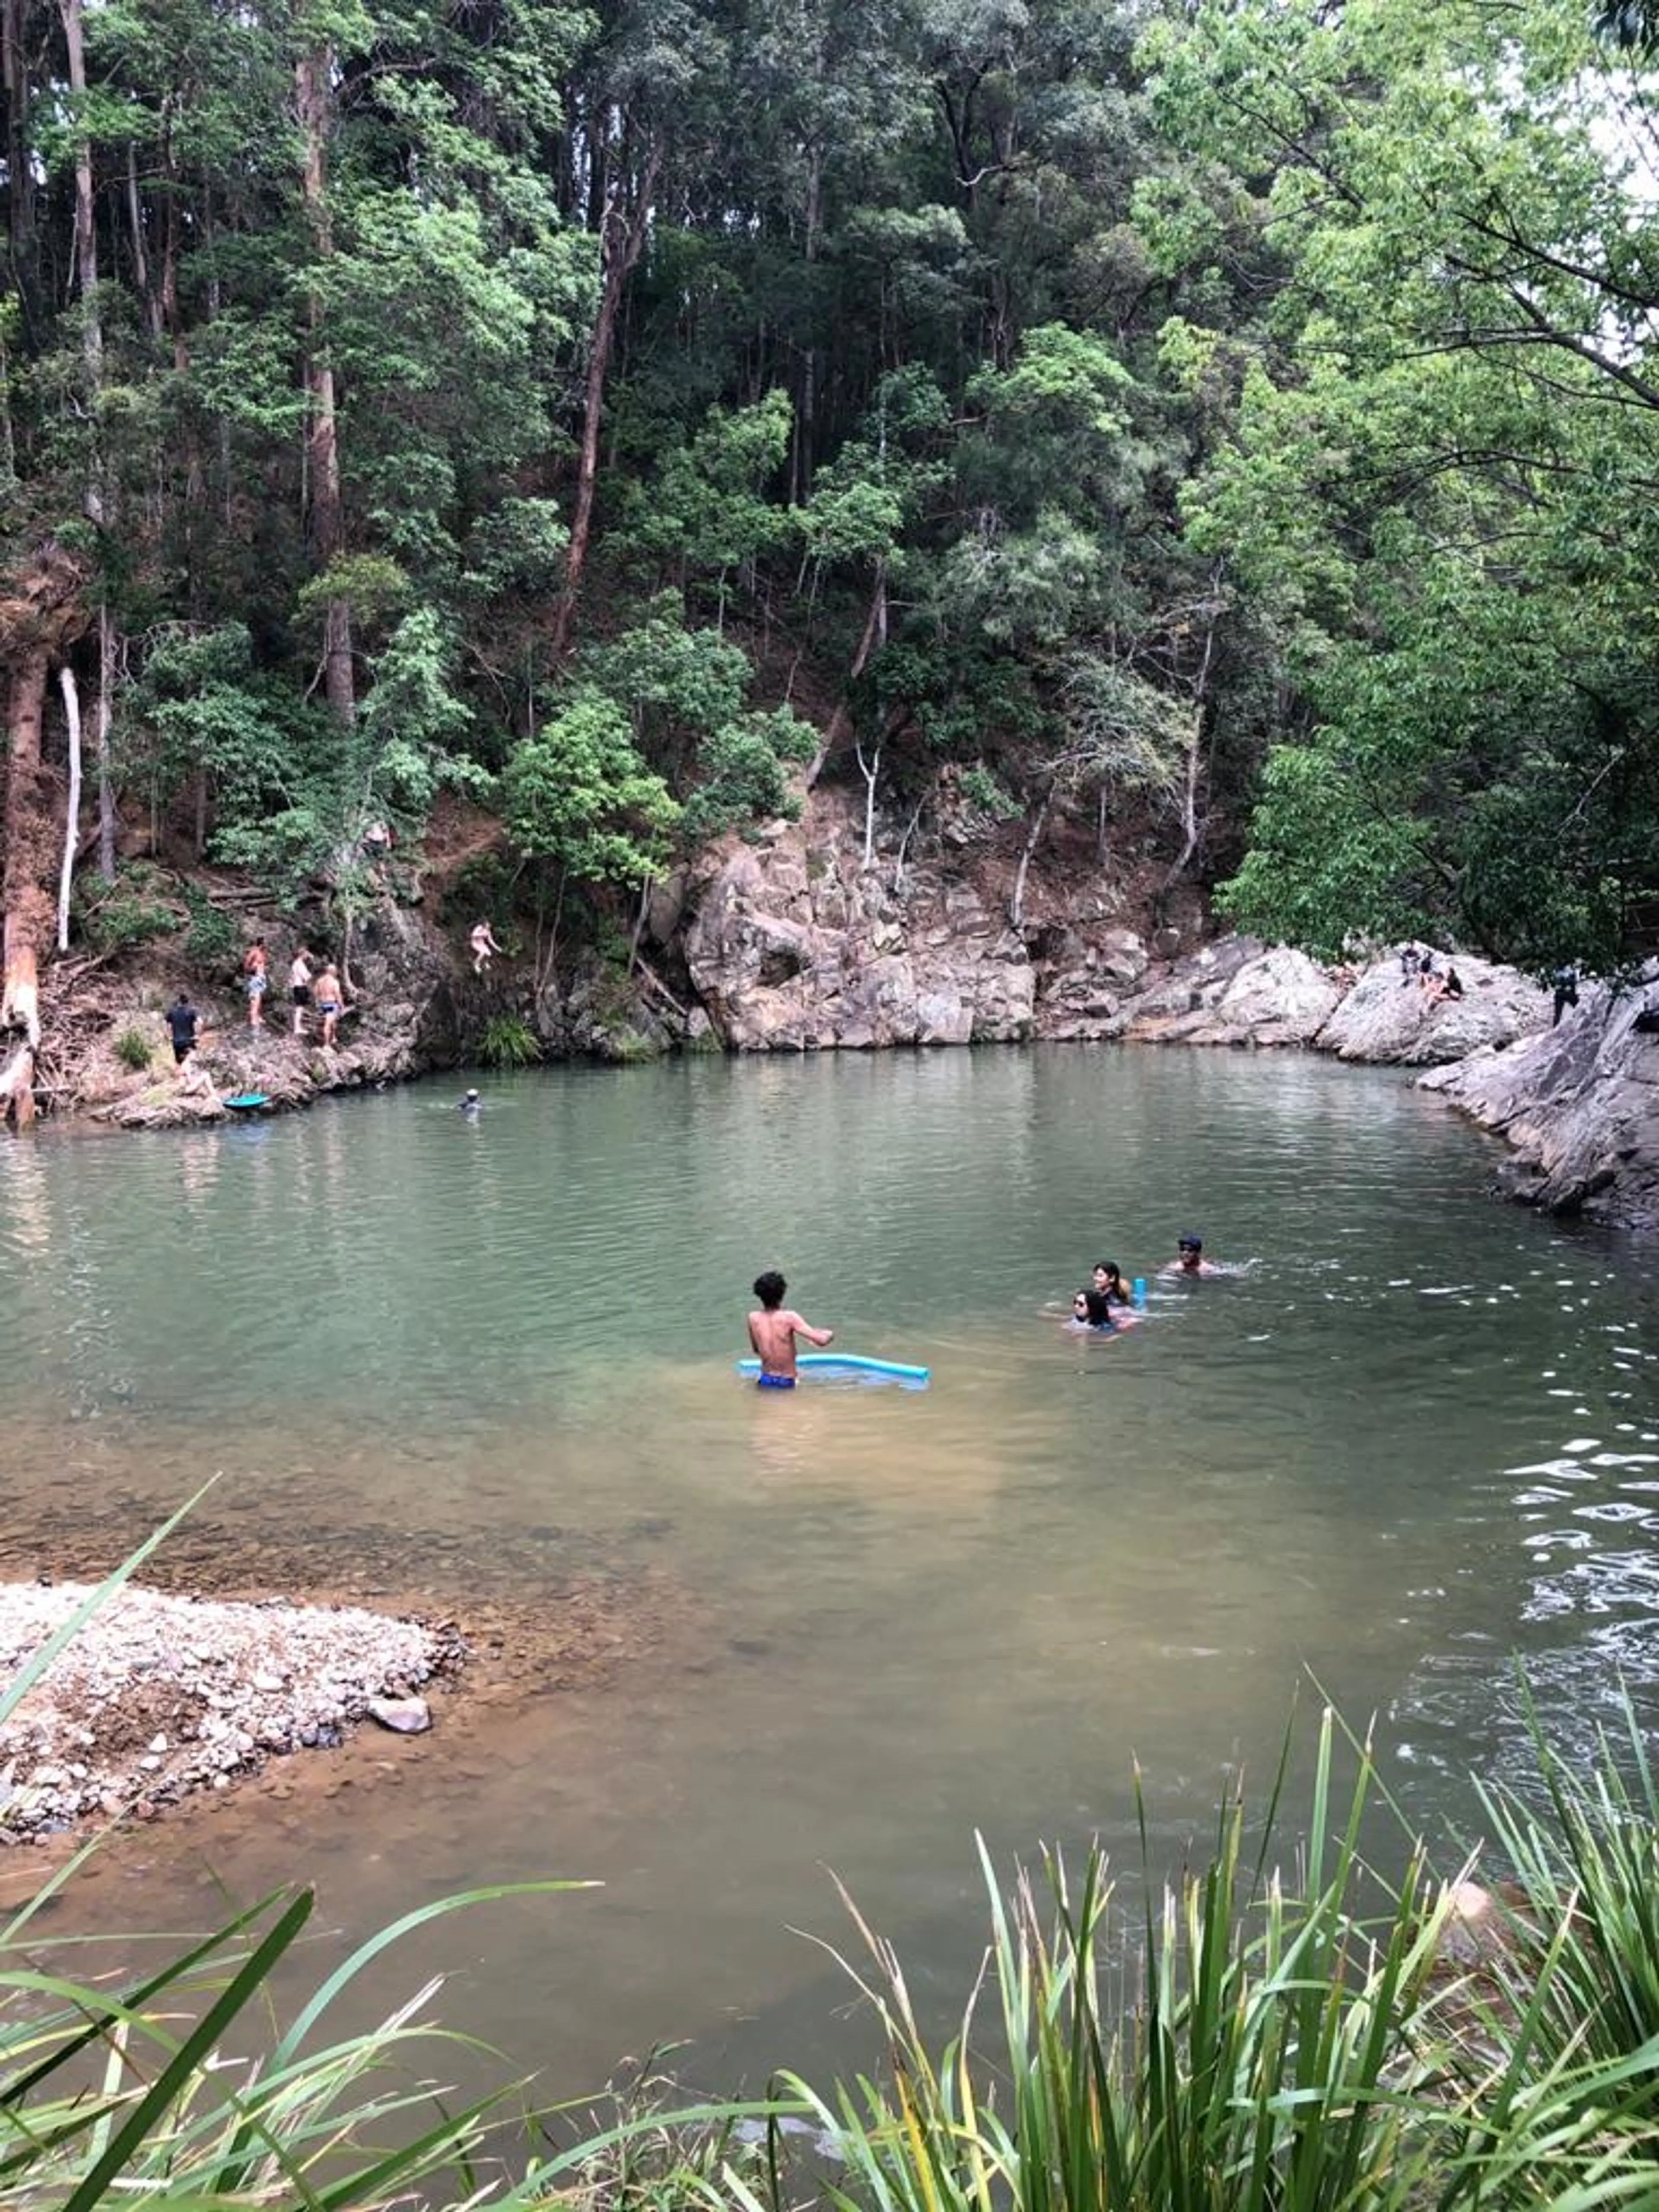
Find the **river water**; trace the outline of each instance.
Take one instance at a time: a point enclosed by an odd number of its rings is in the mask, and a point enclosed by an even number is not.
[[[689,2039],[681,2069],[708,2087],[868,2047],[817,1937],[845,1936],[832,1869],[942,2002],[973,1967],[983,1922],[973,1832],[1000,1854],[1097,1832],[1136,1860],[1131,1788],[1138,1761],[1157,1855],[1202,1838],[1236,1762],[1267,1785],[1297,1692],[1378,1722],[1385,1773],[1414,1820],[1463,1826],[1474,1814],[1468,1774],[1518,1771],[1517,1652],[1554,1728],[1585,1741],[1626,1676],[1646,1706],[1659,1674],[1655,1296],[1639,1249],[1494,1203],[1489,1142],[1395,1075],[1300,1058],[1065,1048],[561,1070],[492,1081],[476,1124],[433,1085],[321,1104],[308,1115],[216,1132],[0,1146],[7,1355],[0,1371],[9,1518],[25,1529],[116,1512],[142,1528],[221,1469],[201,1523],[314,1550],[319,1588],[362,1554],[460,1610],[485,1593],[553,1610],[576,1575],[653,1617],[651,1650],[589,1685],[438,1732],[302,1811],[252,1791],[112,1846],[87,1917],[200,1926],[218,1895],[305,1870],[340,1942],[455,1887],[548,1875],[602,1880],[592,1894],[505,1904],[432,1929],[381,1985],[388,2002],[436,1966],[456,1971],[445,2014],[575,2089],[659,2039]],[[930,1388],[813,1386],[763,1396],[733,1376],[751,1277],[772,1265],[841,1347],[931,1364]],[[1079,1339],[1060,1323],[1068,1296],[1102,1255],[1153,1279],[1147,1325],[1117,1340]],[[1155,1280],[1180,1231],[1242,1272],[1193,1285]]]

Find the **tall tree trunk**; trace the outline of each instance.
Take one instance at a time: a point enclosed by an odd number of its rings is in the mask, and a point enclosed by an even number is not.
[[[82,346],[88,401],[94,420],[94,451],[82,494],[83,512],[96,526],[105,520],[101,465],[98,455],[100,434],[98,419],[102,383],[103,341],[97,293],[98,274],[97,243],[90,135],[83,127],[76,137],[74,230],[77,285],[82,302]],[[82,0],[60,0],[60,14],[64,31],[70,93],[83,112],[87,91]]]
[[[117,816],[109,745],[112,717],[116,641],[114,622],[106,601],[100,604],[98,622],[99,669],[98,690],[94,717],[94,754],[96,769],[99,830],[99,871],[105,883],[112,883],[115,878]]]
[[[1158,901],[1164,899],[1186,871],[1198,847],[1200,834],[1198,799],[1204,763],[1203,743],[1218,624],[1223,605],[1218,593],[1209,604],[1202,657],[1192,688],[1193,708],[1189,736],[1186,750],[1182,791],[1182,848],[1158,889]]]
[[[600,227],[602,280],[600,299],[591,343],[585,394],[582,437],[562,594],[555,622],[554,650],[561,657],[568,648],[590,543],[605,384],[615,340],[617,318],[627,280],[641,253],[648,231],[653,198],[664,158],[661,146],[653,143],[629,204],[624,204],[625,185],[620,183],[608,199]]]
[[[129,143],[125,185],[135,286],[143,301],[147,323],[151,337],[159,342],[165,331],[161,298],[152,284],[149,258],[144,232],[144,216],[138,182],[136,143]]]
[[[3,818],[4,865],[0,890],[3,902],[3,994],[0,997],[0,1026],[21,1030],[29,1048],[40,1044],[39,956],[52,941],[54,906],[45,887],[56,846],[52,796],[40,756],[42,714],[49,659],[43,643],[26,646],[12,662],[8,714],[7,774]]]
[[[33,333],[38,289],[34,227],[33,163],[30,146],[30,114],[32,101],[26,39],[28,0],[0,0],[0,76],[3,76],[5,106],[5,155],[9,254],[12,276],[22,308],[25,340]]]
[[[817,357],[810,331],[803,357],[800,400],[796,419],[791,489],[791,503],[805,504],[811,495],[813,477],[817,398]],[[816,313],[815,282],[822,215],[823,149],[815,143],[810,154],[805,210],[804,260],[806,270],[806,297],[809,317]]]
[[[886,641],[888,622],[887,565],[884,558],[878,562],[875,584],[860,641],[849,667],[848,681],[849,686],[861,675],[872,651]],[[804,787],[810,793],[833,754],[845,741],[851,730],[851,719],[844,696],[838,703],[817,750],[805,774]]]
[[[1013,885],[1010,906],[1010,924],[1016,931],[1023,927],[1024,896],[1030,866],[1043,830],[1054,795],[1052,784],[1040,803],[1031,821],[1023,846]]]
[[[872,867],[876,814],[876,801],[883,746],[878,741],[867,757],[861,743],[855,749],[858,765],[866,784],[866,805],[861,869],[866,872]]]
[[[343,512],[338,451],[336,387],[320,294],[313,289],[307,301],[308,340],[305,374],[308,401],[307,464],[313,544],[319,567],[325,572],[344,549]],[[326,264],[332,253],[331,223],[326,192],[326,148],[333,112],[333,52],[326,40],[308,50],[295,64],[296,102],[304,146],[303,195],[314,256],[319,264]],[[337,720],[348,726],[356,720],[351,609],[349,599],[340,595],[325,603],[323,648],[324,686],[328,706]]]

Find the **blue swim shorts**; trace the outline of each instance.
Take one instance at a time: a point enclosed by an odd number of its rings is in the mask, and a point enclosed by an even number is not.
[[[763,1372],[757,1377],[757,1387],[763,1389],[793,1389],[796,1386],[796,1377]]]

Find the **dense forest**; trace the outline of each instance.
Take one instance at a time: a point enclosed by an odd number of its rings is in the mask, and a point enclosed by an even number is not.
[[[1237,922],[1332,955],[1357,936],[1437,931],[1540,969],[1564,957],[1613,970],[1659,938],[1659,114],[1645,10],[1626,0],[1594,25],[1578,0],[1259,0],[1116,7],[1091,0],[3,0],[8,295],[0,309],[0,661],[6,687],[5,1018],[31,1025],[38,965],[89,902],[118,915],[123,826],[139,816],[200,856],[349,905],[376,842],[414,834],[446,786],[501,815],[520,892],[635,895],[678,851],[785,808],[803,778],[844,781],[865,805],[868,841],[925,828],[940,794],[1029,850],[1057,817],[1154,824],[1167,878],[1201,881]]]

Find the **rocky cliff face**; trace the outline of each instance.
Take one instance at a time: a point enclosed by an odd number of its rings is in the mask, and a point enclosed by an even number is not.
[[[665,939],[676,931],[702,1020],[720,1042],[739,1051],[801,1050],[1030,1040],[1167,1042],[1235,1047],[1309,1047],[1352,1060],[1428,1066],[1462,1057],[1479,1045],[1505,1045],[1548,1020],[1548,998],[1517,972],[1459,957],[1463,999],[1432,1002],[1388,959],[1362,972],[1329,970],[1292,950],[1230,937],[1182,954],[1180,934],[1137,932],[1126,902],[1116,902],[1092,872],[1068,879],[1055,872],[1032,886],[1022,927],[1011,927],[1009,883],[988,865],[955,873],[942,858],[901,873],[890,862],[864,871],[854,828],[832,795],[817,798],[802,823],[777,826],[762,844],[728,846],[676,893],[653,927]]]
[[[802,823],[776,826],[763,845],[731,845],[714,856],[691,892],[693,913],[683,939],[684,958],[693,986],[720,1042],[739,1052],[1021,1041],[1035,1035],[1038,976],[1030,946],[973,880],[946,876],[934,866],[861,871],[858,842],[843,809],[831,795],[817,799]]]
[[[1503,1178],[1513,1196],[1559,1214],[1577,1212],[1620,1226],[1659,1228],[1659,969],[1651,969],[1642,988],[1624,994],[1591,985],[1559,1024],[1505,1050],[1488,1047],[1423,1079],[1487,1127],[1504,1134],[1516,1151]]]

